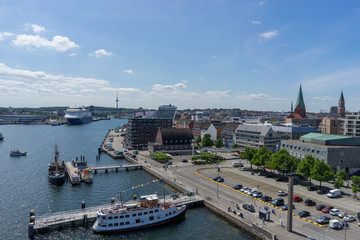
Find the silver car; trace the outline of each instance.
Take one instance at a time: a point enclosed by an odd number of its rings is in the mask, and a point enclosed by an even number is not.
[[[263,196],[262,192],[256,192],[252,194],[253,197],[258,198],[259,198]]]
[[[348,222],[352,222],[356,220],[356,218],[355,217],[351,215],[348,215],[344,217],[344,219],[343,217],[344,221]]]
[[[341,218],[345,217],[348,213],[343,211],[341,211],[338,215],[339,218]]]
[[[287,194],[287,192],[281,190],[277,192],[277,195],[280,196],[286,196]]]

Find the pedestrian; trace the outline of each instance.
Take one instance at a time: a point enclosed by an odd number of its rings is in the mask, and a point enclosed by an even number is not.
[[[262,223],[263,221],[263,225],[265,225],[265,220],[263,219]]]

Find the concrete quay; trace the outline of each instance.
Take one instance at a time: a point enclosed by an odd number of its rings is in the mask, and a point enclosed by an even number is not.
[[[98,170],[104,170],[106,174],[107,173],[109,169],[114,169],[117,173],[119,169],[125,169],[127,171],[132,168],[135,170],[142,169],[142,165],[140,164],[131,164],[129,165],[124,165],[106,166],[100,166],[92,167],[91,166],[90,171],[92,171],[96,174]]]
[[[65,168],[67,172],[69,179],[70,180],[72,185],[79,185],[81,182],[80,176],[78,168],[73,165],[72,162],[65,162]]]
[[[180,158],[184,158],[190,159],[190,156],[173,157],[173,164],[164,169],[164,165],[151,159],[147,151],[140,151],[136,158],[137,159],[125,158],[134,163],[141,163],[144,170],[155,176],[160,178],[164,177],[166,183],[183,192],[187,192],[187,187],[194,189],[204,200],[205,206],[227,219],[241,228],[251,235],[263,239],[326,239],[328,240],[344,238],[345,230],[334,230],[324,226],[316,224],[316,218],[326,215],[317,211],[312,207],[311,214],[315,214],[310,218],[300,218],[293,215],[293,231],[289,233],[286,229],[287,215],[286,211],[281,211],[279,207],[274,207],[235,191],[231,187],[239,183],[252,188],[258,187],[265,195],[270,194],[275,200],[277,190],[283,190],[287,191],[287,185],[283,182],[279,182],[256,175],[252,175],[248,172],[243,172],[236,168],[231,167],[231,163],[234,159],[230,154],[226,157],[231,160],[219,164],[221,171],[220,175],[225,178],[225,183],[218,183],[211,180],[214,177],[218,175],[216,165],[209,165],[195,166],[190,163],[182,163]],[[351,213],[356,212],[360,210],[360,204],[349,199],[340,200],[328,199],[322,195],[314,196],[315,192],[309,192],[296,185],[294,188],[294,195],[298,194],[305,199],[309,198],[316,200],[318,204],[333,205]],[[360,232],[360,228],[356,226],[356,223],[349,223],[351,228],[346,230],[347,239],[356,239]],[[271,212],[271,220],[263,222],[258,216],[259,210],[263,210],[266,206]],[[114,149],[120,151],[124,151],[121,142],[123,140],[120,136],[119,139],[114,138]],[[256,213],[251,213],[245,210],[241,207],[243,203],[251,204],[255,207]],[[305,208],[303,203],[296,203],[297,210],[310,210]],[[229,207],[237,212],[228,212]],[[236,204],[240,205],[240,210],[236,209]],[[346,201],[351,201],[350,205],[346,205]],[[238,215],[242,213],[243,218]]]

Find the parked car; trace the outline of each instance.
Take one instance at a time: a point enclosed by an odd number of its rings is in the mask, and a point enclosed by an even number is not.
[[[288,210],[288,204],[284,204],[283,208],[282,206],[281,209],[284,210]],[[293,209],[295,209],[295,205],[293,205]]]
[[[313,186],[310,186],[308,187],[307,188],[308,191],[313,191],[317,190],[317,187]]]
[[[263,171],[261,171],[257,173],[259,174],[257,175],[261,176],[265,176],[267,174]]]
[[[327,191],[323,189],[319,190],[321,189],[317,190],[317,193],[320,194],[325,194],[326,192]]]
[[[332,198],[333,198],[341,196],[341,190],[337,189],[332,189],[332,191],[331,189],[327,195],[327,197]]]
[[[235,167],[243,167],[243,164],[240,162],[232,162],[232,166]]]
[[[253,197],[258,198],[259,198],[263,196],[262,192],[256,192],[252,194]]]
[[[169,161],[165,164],[168,165],[172,165],[172,161]],[[136,155],[132,155],[133,158],[133,156],[136,157]]]
[[[221,177],[216,180],[218,182],[224,182],[224,178]]]
[[[322,217],[317,219],[316,222],[320,224],[328,224],[329,222],[332,218],[328,216],[324,216]]]
[[[249,171],[249,169],[245,167],[243,167],[242,166],[241,171]]]
[[[345,217],[348,213],[343,211],[341,211],[338,215],[339,218],[341,218]]]
[[[345,220],[343,221],[350,222],[356,221],[356,218],[355,217],[351,215],[348,215],[344,217],[343,219]]]
[[[254,188],[253,190],[252,188],[249,194],[250,196],[254,196],[252,195],[257,192],[257,189]]]
[[[260,198],[260,199],[265,202],[271,202],[272,200],[273,199],[269,196],[265,196],[267,195],[263,196]]]
[[[265,178],[269,178],[273,177],[273,174],[269,173],[268,172],[265,176]]]
[[[249,204],[243,204],[243,206],[242,207],[246,210],[251,212],[255,212],[255,210],[253,206]]]
[[[232,188],[236,190],[239,190],[243,187],[241,186],[243,185],[239,184],[232,187]]]
[[[305,205],[308,206],[312,206],[316,205],[316,202],[315,201],[310,199],[306,199],[305,201]]]
[[[287,194],[287,192],[281,190],[277,192],[277,195],[280,196],[286,196]]]
[[[321,210],[323,211],[321,212],[328,213],[329,213],[331,209],[335,208],[332,206],[327,206]]]
[[[286,178],[280,177],[275,180],[278,182],[282,182],[288,180]]]
[[[244,187],[240,189],[240,191],[245,193],[245,191],[249,189],[248,187]]]
[[[276,199],[271,202],[272,205],[277,206],[283,206],[284,204],[284,199],[280,198]]]
[[[302,217],[306,217],[311,215],[310,212],[306,211],[302,211],[298,213],[297,216]]]
[[[188,160],[184,158],[181,160],[183,163],[187,163],[188,161]]]
[[[300,202],[304,200],[300,197],[298,196],[293,196],[293,201],[296,202]]]
[[[331,214],[329,215],[336,216],[340,213],[341,213],[341,210],[339,209],[334,209],[336,208],[332,209],[331,209],[329,213]]]
[[[215,177],[211,180],[216,181],[220,178],[222,177],[219,176],[217,176]]]
[[[321,204],[316,206],[316,210],[321,211],[323,211],[321,210],[327,206],[325,205]]]

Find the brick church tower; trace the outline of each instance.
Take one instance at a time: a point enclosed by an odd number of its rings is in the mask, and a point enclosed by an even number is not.
[[[346,110],[345,107],[345,102],[343,94],[343,91],[341,91],[341,93],[338,104],[337,112],[341,117],[345,117]]]

